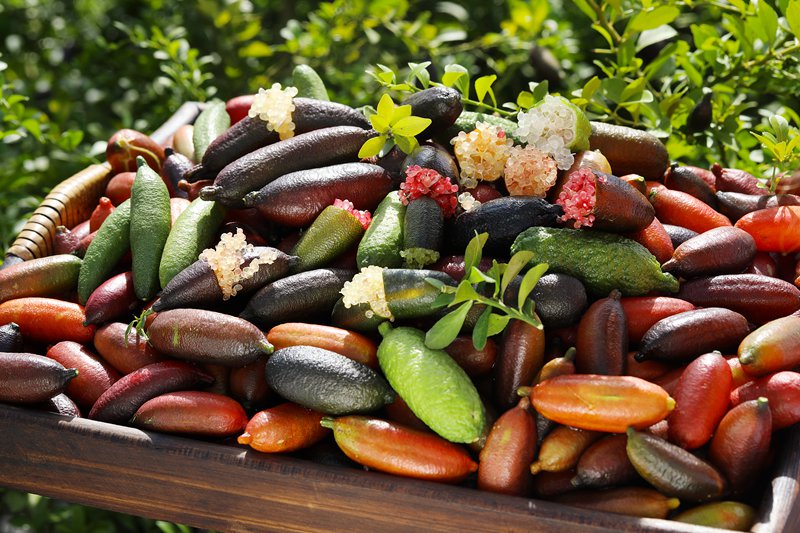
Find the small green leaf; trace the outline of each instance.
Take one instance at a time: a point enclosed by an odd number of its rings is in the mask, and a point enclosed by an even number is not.
[[[387,137],[384,135],[380,135],[380,136],[372,138],[364,142],[357,156],[361,159],[363,159],[375,156],[379,154],[387,141]]]
[[[427,332],[425,336],[425,342],[426,346],[432,349],[442,349],[450,345],[460,332],[467,315],[473,304],[473,301],[467,301],[460,306],[437,321]]]
[[[662,25],[671,23],[680,15],[680,11],[677,7],[671,6],[661,6],[649,11],[642,11],[632,18],[627,29],[635,32],[639,32],[656,28]]]
[[[770,46],[774,43],[777,35],[778,25],[778,16],[774,9],[764,0],[758,0],[757,9],[757,14],[760,24],[760,28],[766,44]]]
[[[392,131],[394,135],[405,137],[412,137],[421,133],[432,123],[432,119],[413,116],[408,116],[400,119],[392,125]]]
[[[522,310],[527,299],[540,278],[548,269],[548,264],[542,263],[531,268],[524,276],[519,288],[518,299],[518,303],[517,307]]]
[[[456,291],[453,301],[450,305],[454,305],[463,302],[473,300],[480,298],[480,296],[475,290],[469,280],[462,280],[459,284]]]
[[[453,86],[461,92],[464,97],[469,97],[470,81],[469,71],[463,66],[459,64],[450,64],[445,66],[445,74],[442,79],[444,84],[444,77],[451,73],[461,73],[461,75],[454,78],[453,84],[447,86]]]
[[[444,292],[436,296],[436,297],[431,304],[431,307],[437,309],[445,307],[449,307],[451,305],[453,298],[453,294]]]
[[[386,141],[378,154],[379,158],[385,157],[395,146],[395,141],[392,137],[388,137]]]
[[[601,86],[601,82],[598,76],[594,76],[589,80],[588,80],[584,86],[581,91],[581,98],[588,100],[590,100]]]
[[[487,336],[491,337],[500,333],[503,331],[511,319],[510,315],[501,315],[493,313],[489,316],[488,325]]]
[[[402,151],[407,154],[411,154],[415,150],[419,144],[415,137],[394,136],[394,141],[400,149]]]
[[[503,295],[511,282],[522,270],[530,262],[534,255],[533,252],[526,250],[522,250],[513,255],[508,263],[502,278],[500,290],[500,294]]]
[[[378,114],[374,114],[368,117],[373,127],[376,131],[380,133],[384,133],[388,132],[389,128],[389,120],[385,117]]]
[[[475,284],[483,282],[485,283],[496,284],[496,279],[489,276],[485,273],[480,270],[477,266],[473,266],[470,271],[468,275],[468,279],[471,283]]]
[[[389,121],[390,125],[393,125],[401,119],[407,117],[411,116],[412,109],[410,105],[403,105],[395,107],[392,113]]]
[[[482,258],[482,251],[485,244],[488,239],[488,233],[486,232],[478,234],[470,240],[465,250],[465,272],[471,271],[473,267],[477,266],[480,262]]]
[[[535,104],[535,101],[532,93],[528,91],[522,91],[517,95],[516,105],[523,109],[528,109]]]
[[[466,74],[462,72],[445,72],[442,78],[442,84],[448,87],[453,87],[458,80]]]
[[[387,92],[381,98],[378,104],[377,108],[377,112],[379,116],[384,117],[388,121],[390,121],[394,111],[395,105],[392,99]]]
[[[532,83],[530,84],[532,92],[535,102],[538,102],[544,99],[544,97],[548,94],[549,90],[549,82],[546,80],[535,85]]]
[[[496,81],[497,77],[495,74],[491,75],[483,76],[475,80],[474,85],[478,101],[483,102],[488,93],[496,107],[496,100],[491,89],[492,84]]]
[[[800,0],[790,0],[790,1],[786,8],[785,14],[787,23],[791,31],[797,39],[800,39]]]
[[[410,71],[406,79],[408,83],[411,83],[415,78],[420,81],[424,88],[427,88],[430,82],[430,75],[426,69],[432,64],[428,61],[420,63],[409,62],[408,64]]]
[[[492,313],[492,307],[487,306],[474,325],[472,333],[472,339],[473,345],[477,350],[481,350],[485,347],[488,337],[489,320]]]

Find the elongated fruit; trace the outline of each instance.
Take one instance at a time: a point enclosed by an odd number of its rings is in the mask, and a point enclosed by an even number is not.
[[[620,292],[614,289],[608,297],[595,301],[586,311],[583,315],[578,326],[576,345],[577,350],[575,364],[579,373],[613,375],[622,375],[625,370],[626,355],[628,350],[628,331],[626,315],[620,303]]]
[[[402,327],[393,329],[385,321],[380,328],[383,339],[378,349],[378,358],[380,366],[392,387],[407,403],[413,412],[434,431],[445,439],[455,442],[471,443],[477,441],[484,433],[486,424],[485,409],[476,389],[469,377],[446,352],[429,348],[424,344],[425,333],[414,328]]]
[[[391,268],[396,268],[401,266],[403,259],[400,254],[403,241],[403,229],[406,206],[400,201],[398,191],[393,191],[386,195],[374,211],[373,220],[360,241],[357,252],[357,266],[361,268],[372,265]]]
[[[165,393],[174,391],[187,390],[212,384],[213,378],[190,364],[179,361],[165,361],[148,365],[124,376],[116,382],[99,397],[88,414],[88,418],[111,423],[127,423],[139,408],[148,400]]]
[[[206,104],[206,106],[195,121],[192,136],[193,145],[194,161],[201,161],[209,145],[221,134],[230,127],[231,120],[226,110],[225,103],[217,100]]]
[[[109,275],[130,246],[130,228],[131,206],[130,200],[126,200],[118,206],[112,214],[107,217],[86,250],[79,274],[78,285],[78,298],[80,303],[85,304],[92,292],[102,283],[108,279]]]
[[[683,312],[695,309],[694,305],[686,301],[677,298],[662,296],[623,297],[620,302],[626,317],[629,343],[633,344],[638,343],[650,327],[663,318]]]
[[[735,227],[723,226],[709,230],[683,243],[677,247],[671,259],[662,265],[662,270],[685,278],[698,276],[741,272],[747,266],[752,262],[756,252],[756,245],[753,239],[747,232]]]
[[[323,414],[290,402],[287,402],[259,412],[254,415],[247,424],[244,431],[236,440],[241,444],[248,445],[254,449],[262,452],[273,453],[290,452],[309,447],[329,435],[329,430],[321,425]]]
[[[133,276],[131,272],[124,272],[110,278],[93,291],[86,303],[85,309],[86,319],[86,324],[93,324],[97,325],[120,319],[125,320],[134,312],[139,302],[134,291]]]
[[[329,350],[308,346],[294,346],[277,350],[268,360],[265,370],[267,384],[282,397],[311,409],[334,415],[364,413],[376,411],[394,399],[395,393],[383,377],[365,365]]]
[[[661,387],[641,379],[629,376],[576,375],[558,376],[540,383],[534,387],[531,396],[533,407],[545,417],[559,423],[582,429],[618,433],[624,433],[629,426],[644,428],[665,419],[674,407],[675,401]]]
[[[537,460],[530,465],[530,473],[537,474],[542,471],[548,471],[552,472],[568,470],[574,468],[583,452],[596,441],[603,436],[601,432],[589,431],[571,427],[560,425],[552,429],[548,434],[543,437]]]
[[[360,416],[348,416],[330,420],[323,420],[323,424],[333,429],[335,441],[346,455],[356,462],[373,469],[401,476],[447,483],[457,483],[476,470],[478,466],[463,448],[435,435],[382,420]]]
[[[700,502],[719,498],[726,491],[726,480],[713,466],[687,451],[658,437],[630,428],[627,432],[628,439],[627,450],[629,459],[641,476],[662,493],[688,501]]]
[[[128,325],[120,322],[112,322],[99,328],[94,337],[94,345],[98,353],[121,374],[128,374],[140,368],[164,359],[149,343],[134,330],[130,331],[126,337]]]
[[[731,405],[736,406],[742,403],[762,397],[767,398],[771,413],[773,430],[782,429],[800,421],[800,373],[789,371],[783,371],[759,378],[744,384],[732,391],[731,396]]]
[[[25,353],[14,353],[0,352],[0,402],[25,404],[43,402],[63,391],[71,379],[78,375],[78,371],[74,368],[68,369],[56,361],[40,355]]]
[[[571,483],[576,487],[599,488],[618,486],[633,482],[638,478],[638,474],[628,458],[626,449],[627,435],[608,435],[590,445],[581,455],[576,466],[576,474]]]
[[[131,191],[131,205],[130,238],[134,287],[137,297],[142,300],[151,299],[159,291],[159,268],[165,244],[170,233],[171,221],[171,211],[168,189],[159,175],[146,164],[143,158],[137,158],[139,167]]]
[[[72,290],[77,286],[78,278],[82,262],[80,258],[70,254],[62,254],[27,260],[0,271],[0,303],[11,299],[32,296],[57,296]]]
[[[50,348],[47,352],[48,357],[60,363],[67,368],[75,368],[79,374],[67,385],[65,392],[73,400],[84,409],[89,409],[104,392],[120,378],[119,374],[104,360],[79,343],[68,341],[63,341]]]
[[[133,425],[144,429],[168,433],[213,437],[222,437],[239,433],[246,426],[248,419],[243,407],[231,398],[217,393],[201,391],[180,391],[162,394],[147,401],[136,411],[131,420]]]
[[[307,345],[325,349],[338,353],[373,368],[378,368],[377,355],[377,347],[374,341],[364,335],[336,327],[310,323],[292,322],[277,325],[270,329],[266,337],[276,350],[291,346]]]
[[[16,323],[25,339],[46,344],[69,340],[83,343],[91,341],[96,329],[94,325],[84,326],[85,315],[83,306],[74,303],[52,298],[29,297],[13,299],[0,304],[0,324]]]
[[[523,495],[527,493],[530,479],[529,465],[536,455],[537,448],[536,444],[537,438],[536,423],[527,398],[523,398],[518,405],[505,412],[494,424],[487,437],[486,442],[481,451],[478,472],[478,487],[483,490],[512,495]]]
[[[538,328],[519,320],[512,319],[504,331],[500,348],[493,370],[493,397],[496,405],[505,409],[511,408],[518,400],[517,389],[521,386],[530,384],[545,362],[545,333],[543,328]]]
[[[199,363],[212,363],[230,366],[243,366],[256,360],[259,356],[272,354],[272,346],[258,328],[246,320],[210,310],[184,309],[173,309],[158,313],[148,329],[149,342],[160,353],[181,359]]]
[[[737,531],[750,531],[756,520],[756,510],[745,503],[734,501],[720,501],[705,504],[683,511],[671,518],[676,521],[701,526]]]
[[[748,374],[754,376],[763,376],[771,373],[795,368],[800,362],[800,317],[791,315],[768,322],[745,337],[739,346],[738,355],[743,370]]]

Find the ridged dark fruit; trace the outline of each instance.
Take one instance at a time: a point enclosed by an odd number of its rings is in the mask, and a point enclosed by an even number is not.
[[[456,184],[459,177],[459,171],[455,160],[448,150],[435,143],[419,145],[415,150],[404,159],[401,168],[402,176],[405,176],[405,172],[408,167],[414,165],[434,170],[444,177],[450,178],[451,183]]]
[[[662,265],[662,270],[686,278],[719,274],[738,273],[745,269],[752,261],[756,253],[756,244],[753,238],[747,232],[735,227],[724,226],[712,229],[686,241],[676,248],[671,259]]]
[[[329,350],[307,346],[295,346],[277,350],[268,360],[264,371],[269,387],[286,399],[310,409],[333,415],[364,413],[376,411],[394,399],[395,393],[383,377],[365,365]]]
[[[182,308],[159,312],[147,330],[150,344],[159,352],[173,357],[198,363],[210,363],[231,366],[243,366],[253,362],[261,356],[272,352],[272,348],[263,332],[246,320],[214,311]]]
[[[56,395],[62,393],[71,379],[78,375],[78,371],[73,368],[68,369],[54,360],[40,355],[25,353],[16,353],[0,352],[0,402],[19,404],[29,404],[43,402]]]
[[[23,347],[23,338],[19,326],[15,323],[11,322],[0,326],[0,352],[20,352]]]
[[[411,105],[411,115],[431,119],[432,123],[416,137],[421,140],[427,139],[452,126],[463,110],[460,93],[454,89],[439,86],[422,90],[409,96],[403,100],[402,105]]]
[[[372,211],[392,189],[391,179],[383,168],[369,163],[355,162],[292,172],[279,177],[259,190],[244,197],[245,205],[257,207],[258,211],[265,219],[285,226],[296,227],[307,227],[328,206],[333,204],[335,199],[346,199],[352,202],[355,209]]]

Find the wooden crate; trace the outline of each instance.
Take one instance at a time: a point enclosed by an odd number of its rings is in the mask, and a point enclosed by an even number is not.
[[[227,445],[154,433],[131,428],[0,404],[0,485],[100,508],[224,531],[434,531],[657,532],[684,532],[721,531],[663,520],[637,518],[578,509],[539,500],[493,494],[468,488],[419,481],[349,468],[328,466],[287,456],[263,454],[238,445]],[[800,531],[800,427],[775,434],[779,450],[770,484],[766,487],[753,533]],[[81,194],[59,195],[59,187],[42,205],[51,225],[94,206],[109,176],[107,167],[99,164],[71,178],[70,187],[82,186]],[[11,252],[12,261],[46,254],[49,233],[48,222],[34,216],[34,246],[26,242],[30,233],[22,233]],[[200,109],[197,103],[186,104],[152,136],[163,142],[181,125],[193,121]]]

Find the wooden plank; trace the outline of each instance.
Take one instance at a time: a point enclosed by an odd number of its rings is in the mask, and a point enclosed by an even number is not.
[[[319,465],[291,457],[263,454],[237,446],[217,444],[141,431],[137,429],[0,405],[0,484],[69,501],[138,515],[226,531],[302,530],[465,531],[621,532],[687,532],[716,531],[663,520],[642,519],[586,511],[531,499],[512,497],[351,469]]]

